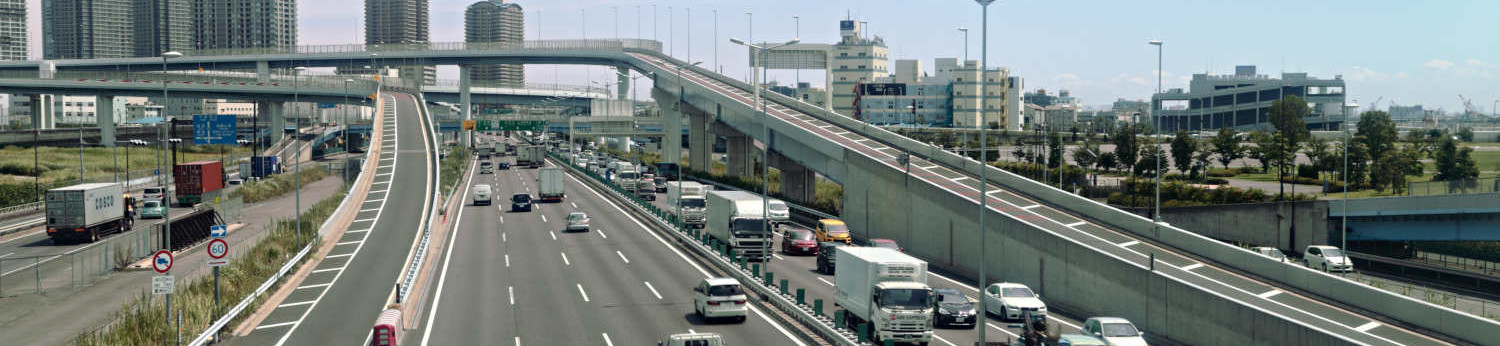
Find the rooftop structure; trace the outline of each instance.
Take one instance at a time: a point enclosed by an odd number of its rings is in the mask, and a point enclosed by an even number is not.
[[[1330,79],[1313,78],[1304,73],[1283,73],[1279,79],[1255,73],[1255,66],[1238,66],[1234,75],[1193,74],[1189,91],[1174,89],[1153,96],[1153,122],[1159,123],[1161,131],[1172,132],[1179,130],[1197,131],[1231,127],[1243,130],[1270,127],[1269,110],[1271,103],[1285,96],[1292,95],[1303,97],[1309,104],[1311,111],[1308,117],[1304,120],[1310,129],[1337,130],[1344,121],[1341,106],[1345,103],[1344,82],[1340,76]]]

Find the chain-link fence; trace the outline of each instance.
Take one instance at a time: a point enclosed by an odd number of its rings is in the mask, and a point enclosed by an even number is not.
[[[1417,196],[1428,195],[1464,194],[1500,192],[1500,178],[1480,178],[1478,179],[1469,179],[1450,181],[1412,182],[1408,183],[1407,195]]]
[[[45,254],[0,258],[0,296],[40,293],[53,289],[88,285],[118,268],[123,268],[154,253],[160,246],[160,233],[156,223],[137,222],[134,230],[106,237],[96,242],[69,247],[55,245],[48,239],[41,239],[32,244],[21,244],[27,247],[56,247],[58,251]]]

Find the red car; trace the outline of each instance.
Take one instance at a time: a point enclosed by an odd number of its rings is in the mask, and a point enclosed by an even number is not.
[[[817,242],[815,236],[811,230],[796,228],[788,228],[783,233],[781,244],[781,249],[783,253],[789,254],[796,254],[811,255],[816,254],[817,248]]]
[[[881,238],[875,239],[869,239],[869,246],[873,247],[877,247],[893,249],[899,252],[904,252],[904,248],[898,245],[894,240]]]

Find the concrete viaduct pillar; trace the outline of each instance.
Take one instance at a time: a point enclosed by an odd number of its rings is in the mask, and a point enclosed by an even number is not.
[[[34,128],[46,130],[55,128],[55,119],[53,105],[54,95],[42,94],[32,94],[31,99],[32,123]]]
[[[630,91],[630,84],[631,80],[630,76],[631,70],[627,65],[617,65],[615,68],[617,76],[617,100],[629,100],[628,96]]]
[[[752,176],[753,162],[751,158],[753,149],[753,144],[751,138],[742,134],[726,134],[727,151],[726,152],[727,162],[725,175],[734,176]]]
[[[688,138],[689,158],[690,170],[709,173],[712,160],[711,156],[714,137],[708,132],[708,125],[712,119],[710,114],[686,105],[682,110],[689,120],[689,134]]]
[[[682,157],[681,149],[682,145],[681,141],[682,117],[686,111],[679,109],[678,97],[668,94],[660,88],[652,88],[652,98],[657,101],[663,126],[663,137],[661,143],[661,159],[666,162],[682,162]],[[688,107],[684,103],[681,107]]]
[[[267,61],[257,61],[256,64],[257,81],[262,83],[266,83],[270,82],[271,77],[269,65]]]
[[[770,165],[780,170],[781,186],[781,194],[790,201],[797,204],[808,205],[814,202],[816,189],[816,173],[810,169],[772,150],[769,155]]]
[[[116,125],[114,111],[114,96],[98,96],[95,103],[96,107],[96,119],[97,125],[100,131],[99,144],[106,147],[114,147],[116,139]]]
[[[460,106],[462,109],[462,120],[467,121],[472,120],[471,85],[470,67],[466,65],[459,65],[459,86]],[[472,147],[474,142],[474,131],[461,130],[462,146],[467,147]]]
[[[258,101],[257,110],[262,112],[261,116],[269,119],[270,125],[267,134],[268,141],[273,144],[278,142],[284,138],[285,118],[284,110],[285,104],[281,102],[263,101]]]

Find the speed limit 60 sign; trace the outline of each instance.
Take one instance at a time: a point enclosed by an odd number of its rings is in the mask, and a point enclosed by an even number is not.
[[[209,267],[216,267],[225,265],[229,261],[224,257],[227,255],[228,249],[227,243],[222,239],[212,239],[207,246],[208,253],[211,258],[208,262]]]

